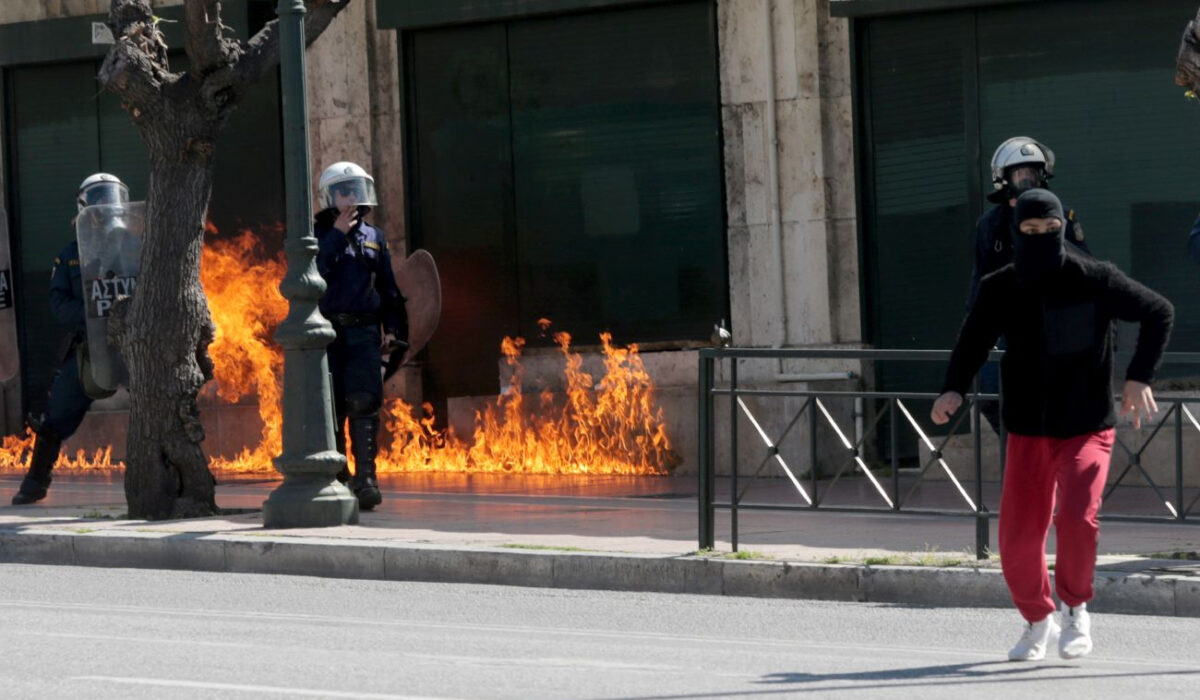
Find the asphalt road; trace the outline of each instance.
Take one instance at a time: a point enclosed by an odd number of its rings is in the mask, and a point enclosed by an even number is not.
[[[1015,611],[940,609],[759,599],[333,580],[316,578],[111,569],[0,565],[0,696],[7,698],[248,698],[271,697],[376,698],[558,698],[897,697],[951,698],[1012,697],[1042,693],[1090,698],[1189,697],[1200,687],[1200,622],[1195,619],[1094,615],[1097,651],[1084,661],[1013,664],[1002,659],[1021,629]]]

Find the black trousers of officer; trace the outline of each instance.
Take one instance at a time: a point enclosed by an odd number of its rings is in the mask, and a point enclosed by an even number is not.
[[[24,502],[42,499],[50,483],[53,465],[57,461],[62,442],[74,434],[83,420],[93,401],[85,392],[80,377],[76,356],[73,350],[78,339],[74,339],[50,386],[48,406],[40,420],[31,419],[31,424],[36,434],[33,452],[28,471],[18,491],[32,497]]]
[[[355,462],[355,478],[375,477],[375,460],[377,453],[377,441],[380,424],[379,414],[383,393],[381,370],[381,333],[379,325],[341,326],[335,323],[336,337],[326,350],[333,384],[335,419],[335,438],[338,451],[346,455],[345,426],[349,422],[350,444]]]

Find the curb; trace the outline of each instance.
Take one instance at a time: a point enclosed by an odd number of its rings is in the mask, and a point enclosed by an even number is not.
[[[945,607],[1012,607],[1001,572],[991,569],[848,565],[731,560],[705,557],[555,551],[478,547],[446,548],[432,545],[276,536],[243,536],[223,534],[112,532],[67,533],[56,530],[0,530],[0,562],[13,563],[294,575],[355,579],[485,584],[568,589],[587,589],[866,602]],[[1096,612],[1191,617],[1200,617],[1200,578],[1144,573],[1097,572],[1095,600],[1088,606]]]

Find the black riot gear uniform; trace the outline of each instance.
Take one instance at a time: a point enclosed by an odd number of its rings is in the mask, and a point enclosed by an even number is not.
[[[314,230],[318,243],[317,268],[328,286],[320,301],[320,311],[332,322],[337,338],[328,346],[327,355],[333,380],[336,443],[339,451],[346,455],[345,431],[348,423],[351,448],[355,463],[355,475],[351,478],[345,469],[338,479],[347,480],[362,509],[371,510],[383,500],[376,479],[376,461],[383,389],[381,370],[381,329],[402,341],[407,338],[407,323],[402,297],[396,284],[386,239],[382,232],[361,221],[346,234],[333,226],[337,209],[327,209],[317,215]]]

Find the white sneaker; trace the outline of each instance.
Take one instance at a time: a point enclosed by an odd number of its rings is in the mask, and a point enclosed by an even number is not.
[[[1072,608],[1063,603],[1061,608],[1062,612],[1063,627],[1059,643],[1059,655],[1065,659],[1075,659],[1086,655],[1092,651],[1093,644],[1090,632],[1090,618],[1085,604]]]
[[[1025,630],[1018,642],[1009,652],[1008,658],[1012,661],[1035,661],[1044,659],[1048,647],[1059,636],[1061,629],[1052,614],[1037,623],[1027,623]]]

